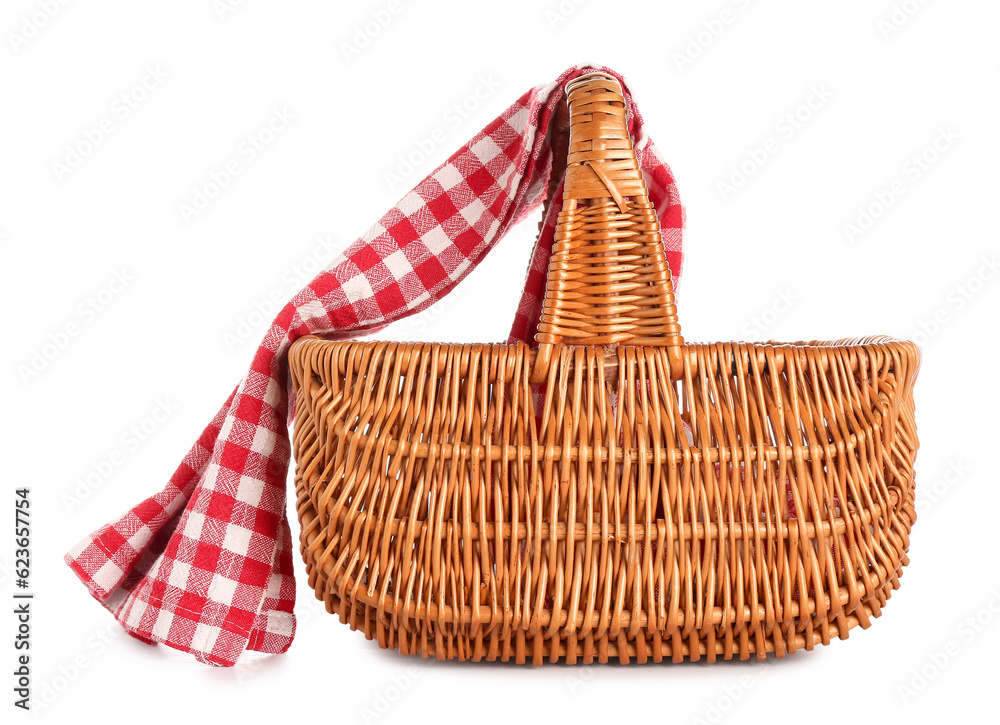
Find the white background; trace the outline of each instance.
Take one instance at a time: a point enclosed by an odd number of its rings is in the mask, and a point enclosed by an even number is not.
[[[0,13],[0,285],[4,325],[2,357],[4,508],[10,510],[17,486],[33,487],[34,687],[44,721],[137,719],[148,722],[465,721],[769,722],[899,718],[924,723],[993,706],[1000,611],[997,541],[997,260],[999,5],[982,1],[850,0],[835,3],[723,0],[696,3],[508,2],[494,6],[437,0],[358,2],[345,9],[323,2],[56,2],[8,0]],[[311,275],[304,270],[342,249],[426,174],[526,90],[582,60],[603,63],[626,75],[652,134],[676,175],[687,216],[686,257],[678,301],[687,339],[821,339],[884,333],[919,340],[925,356],[916,391],[921,448],[918,460],[919,516],[902,585],[872,629],[766,666],[748,663],[539,668],[430,662],[382,651],[320,610],[297,557],[299,631],[290,653],[214,670],[166,647],[147,647],[125,636],[61,561],[80,537],[159,489],[244,371],[266,322],[253,312],[273,295],[283,302]],[[535,227],[526,223],[436,309],[384,331],[386,338],[501,341],[509,330]],[[185,219],[181,210],[210,179],[279,109],[295,118],[201,214]],[[13,617],[6,616],[0,641],[4,723],[12,713]],[[10,603],[13,530],[5,523],[0,534],[4,602]],[[107,130],[89,154],[68,156],[104,119]],[[82,314],[79,307],[105,290],[119,290],[100,312]],[[85,479],[114,455],[113,469],[94,486]],[[71,322],[78,331],[56,353],[51,346]],[[877,217],[857,234],[862,208]],[[130,436],[132,426],[146,426],[143,442]],[[410,667],[418,674],[393,689]],[[427,146],[436,128],[445,140]]]

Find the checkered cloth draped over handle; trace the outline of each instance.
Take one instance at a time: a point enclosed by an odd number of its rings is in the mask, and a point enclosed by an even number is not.
[[[369,230],[295,296],[277,315],[255,354],[250,369],[187,454],[165,488],[84,539],[64,557],[95,598],[106,607],[132,636],[149,643],[162,643],[194,655],[201,662],[231,667],[245,649],[269,653],[284,652],[294,639],[292,537],[286,513],[286,480],[290,455],[288,429],[295,411],[286,366],[287,349],[296,338],[309,333],[340,340],[368,333],[427,308],[457,285],[511,228],[543,203],[551,190],[558,200],[562,186],[548,183],[553,161],[550,127],[567,81],[597,69],[622,78],[605,67],[582,65],[567,70],[554,81],[529,90],[405,196]],[[622,79],[636,152],[661,223],[668,263],[676,276],[681,270],[683,213],[672,174],[647,134],[626,84]],[[558,203],[552,203],[536,243],[509,342],[532,340],[537,325]]]

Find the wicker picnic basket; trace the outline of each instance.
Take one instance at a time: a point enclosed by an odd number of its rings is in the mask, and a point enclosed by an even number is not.
[[[536,345],[337,342],[307,336],[291,346],[290,365],[297,403],[294,442],[301,548],[316,596],[344,621],[384,647],[445,659],[590,662],[780,656],[839,637],[879,616],[905,565],[914,511],[914,460],[917,448],[912,391],[920,354],[913,342],[880,337],[825,342],[692,344],[682,339],[659,229],[629,137],[622,89],[612,77],[590,73],[567,87],[570,127],[564,196],[550,262]]]

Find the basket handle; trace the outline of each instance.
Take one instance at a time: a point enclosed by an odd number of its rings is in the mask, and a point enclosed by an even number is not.
[[[566,86],[570,120],[570,132],[562,210],[559,214],[547,274],[545,294],[535,339],[538,345],[532,382],[543,381],[556,345],[642,345],[667,347],[673,379],[679,378],[683,367],[681,350],[684,340],[680,333],[669,266],[662,245],[659,220],[650,201],[628,129],[626,104],[619,82],[611,76],[600,72],[581,75]]]

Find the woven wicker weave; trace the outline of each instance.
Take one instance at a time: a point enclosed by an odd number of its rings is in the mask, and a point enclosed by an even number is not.
[[[915,518],[913,465],[917,448],[912,391],[920,356],[914,343],[884,337],[804,343],[684,343],[658,227],[629,138],[620,86],[610,77],[592,73],[569,87],[570,130],[563,202],[549,269],[536,350],[525,346],[298,340],[289,353],[297,406],[294,441],[301,548],[316,595],[341,619],[385,647],[445,659],[588,662],[780,656],[868,627],[898,584]]]

